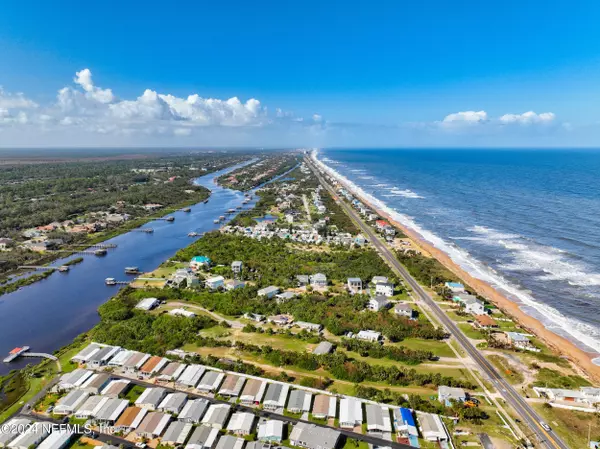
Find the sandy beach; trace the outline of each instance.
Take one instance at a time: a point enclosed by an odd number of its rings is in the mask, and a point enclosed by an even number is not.
[[[388,214],[378,208],[367,199],[357,192],[342,179],[336,177],[337,181],[356,197],[366,204],[411,239],[414,244],[436,259],[456,275],[459,279],[516,321],[521,327],[534,334],[548,346],[562,356],[566,357],[586,373],[593,381],[600,382],[600,367],[591,362],[595,354],[590,354],[579,348],[569,340],[550,331],[539,321],[523,312],[516,303],[510,300],[486,282],[472,276],[464,270],[445,253],[434,246],[417,233],[391,218]],[[319,166],[323,163],[318,161]]]

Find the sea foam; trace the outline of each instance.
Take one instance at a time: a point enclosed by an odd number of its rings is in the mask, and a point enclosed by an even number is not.
[[[566,316],[556,309],[535,299],[532,293],[522,289],[508,280],[503,276],[474,258],[467,251],[452,243],[446,241],[430,231],[417,224],[414,219],[391,208],[381,200],[366,192],[362,188],[334,169],[320,161],[318,157],[318,150],[313,150],[311,154],[312,158],[319,167],[330,175],[343,183],[355,194],[365,199],[378,209],[389,215],[391,218],[417,233],[425,240],[448,255],[459,266],[472,276],[489,284],[515,302],[527,313],[546,324],[547,328],[560,335],[571,340],[583,349],[590,350],[600,353],[600,330],[595,327]],[[497,236],[498,243],[506,245],[506,241],[521,236],[507,235],[491,229],[480,226],[472,228],[483,235],[478,238],[490,240]],[[513,246],[513,250],[520,252],[523,262],[527,262],[532,254],[524,244],[515,242],[507,244]],[[545,258],[538,253],[537,258],[538,263]],[[578,280],[582,281],[581,277],[577,275]],[[564,275],[567,271],[560,271]]]

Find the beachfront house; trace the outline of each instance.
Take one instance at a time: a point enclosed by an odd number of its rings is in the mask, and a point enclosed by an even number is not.
[[[449,289],[453,294],[458,294],[463,293],[465,292],[465,288],[463,284],[458,282],[445,282],[445,287]]]
[[[540,350],[534,347],[527,336],[523,334],[516,332],[507,332],[505,333],[509,343],[514,347],[519,349],[531,351],[538,351]]]
[[[388,283],[388,278],[384,276],[375,276],[371,279],[371,283],[374,285],[376,285],[380,283]]]
[[[348,291],[352,294],[362,293],[362,281],[360,278],[356,277],[352,277],[347,279],[347,287]]]
[[[211,263],[211,259],[209,257],[205,256],[194,256],[191,260],[189,264],[189,266],[193,271],[197,271],[203,268],[209,267]]]
[[[485,311],[484,303],[478,299],[469,299],[464,303],[466,312],[476,316],[479,315],[483,315],[487,314],[486,309]]]

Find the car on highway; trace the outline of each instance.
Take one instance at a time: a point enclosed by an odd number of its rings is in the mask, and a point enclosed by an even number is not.
[[[542,427],[543,428],[547,431],[548,431],[548,432],[552,430],[550,426],[543,421],[540,421],[539,423]]]

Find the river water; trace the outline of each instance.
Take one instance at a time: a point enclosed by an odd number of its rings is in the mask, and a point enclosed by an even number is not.
[[[191,207],[191,212],[176,212],[171,215],[175,217],[174,223],[160,220],[150,222],[142,227],[152,227],[155,233],[129,232],[106,241],[116,244],[117,248],[109,250],[105,257],[86,255],[83,262],[72,267],[69,273],[54,273],[46,279],[9,294],[0,297],[0,361],[13,347],[26,345],[31,347],[31,351],[51,353],[69,343],[78,335],[92,328],[99,320],[96,308],[116,294],[118,287],[104,285],[104,279],[111,276],[119,280],[132,280],[123,273],[126,266],[137,266],[143,272],[151,271],[182,248],[192,243],[194,239],[186,235],[193,230],[199,233],[214,230],[220,226],[212,222],[229,209],[241,205],[244,199],[243,193],[218,186],[215,182],[216,177],[246,164],[241,164],[195,179],[196,184],[209,188],[212,192],[208,204],[200,203]],[[11,369],[22,367],[36,359],[22,359],[8,364],[0,363],[0,375],[5,374]],[[243,208],[254,207],[254,199]]]

